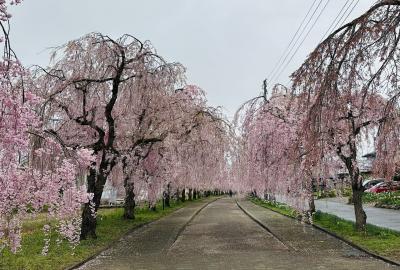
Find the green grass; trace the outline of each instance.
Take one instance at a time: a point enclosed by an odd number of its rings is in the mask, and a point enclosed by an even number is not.
[[[299,214],[293,209],[285,204],[284,204],[277,202],[273,202],[264,200],[257,198],[250,198],[250,202],[251,201],[257,205],[273,210],[284,215],[289,216],[294,218],[298,217]]]
[[[104,209],[100,209],[98,213],[97,239],[83,240],[75,249],[74,254],[67,243],[63,243],[58,246],[55,242],[55,235],[52,235],[52,240],[49,252],[47,256],[42,256],[41,252],[44,245],[44,237],[42,228],[45,223],[45,219],[39,216],[37,219],[24,223],[24,233],[22,241],[22,248],[16,255],[6,250],[0,255],[0,269],[15,270],[29,270],[64,269],[70,267],[86,259],[102,250],[118,239],[132,229],[140,225],[160,218],[167,215],[191,202],[180,203],[180,202],[171,201],[171,208],[162,209],[161,205],[157,205],[157,211],[151,211],[146,207],[136,210],[136,220],[122,220],[123,208]]]
[[[377,254],[391,258],[400,262],[400,233],[392,230],[383,228],[368,224],[365,232],[360,232],[356,231],[354,222],[348,221],[331,214],[324,213],[317,211],[314,216],[314,223],[364,248]]]
[[[331,214],[323,213],[318,211],[314,215],[313,223],[349,241],[372,252],[392,259],[400,262],[400,232],[395,231],[368,224],[367,223],[366,232],[360,232],[356,231],[354,222],[348,221]],[[258,199],[250,199],[253,203],[278,212],[285,215],[293,217],[297,217],[298,214],[290,207],[284,204],[268,202]]]

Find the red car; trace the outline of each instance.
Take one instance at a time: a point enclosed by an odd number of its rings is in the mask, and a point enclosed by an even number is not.
[[[400,190],[400,184],[397,182],[381,182],[383,183],[379,183],[372,187],[366,190],[365,191],[365,192],[378,193],[394,191]]]

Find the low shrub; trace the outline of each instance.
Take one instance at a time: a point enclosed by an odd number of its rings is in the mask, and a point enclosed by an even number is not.
[[[395,192],[372,193],[367,193],[367,192],[363,194],[363,202],[366,203],[376,203],[381,205],[400,206],[400,191]]]
[[[314,192],[314,195],[316,199],[327,198],[333,198],[337,196],[337,194],[336,190],[332,189],[333,190],[322,191],[318,191]]]

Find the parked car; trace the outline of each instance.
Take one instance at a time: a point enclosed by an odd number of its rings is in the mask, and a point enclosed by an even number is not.
[[[379,179],[371,179],[363,181],[362,185],[364,189],[365,190],[369,189],[376,185],[385,181],[385,179],[381,179],[381,178]]]
[[[377,184],[370,188],[366,190],[365,191],[365,192],[378,193],[394,191],[400,190],[400,183],[391,181],[392,182],[382,182]]]

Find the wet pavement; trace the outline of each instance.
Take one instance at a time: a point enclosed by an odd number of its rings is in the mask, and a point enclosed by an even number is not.
[[[381,227],[388,228],[393,230],[400,231],[400,210],[385,209],[381,208],[377,208],[370,206],[364,205],[364,209],[367,215],[367,223],[375,225]],[[346,202],[337,198],[330,199],[325,199],[315,200],[316,209],[321,211],[335,215],[346,220],[355,221],[354,206],[346,204]]]
[[[305,225],[247,201],[239,201],[241,206],[270,230],[269,232],[253,220],[241,210],[233,198],[223,198],[209,204],[197,202],[134,232],[122,239],[112,247],[78,269],[117,269],[121,270],[130,269],[397,269],[383,262],[370,257],[366,254],[308,225]]]

